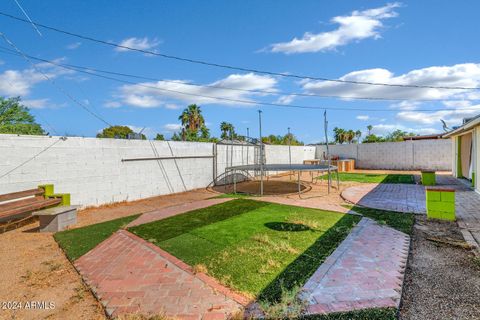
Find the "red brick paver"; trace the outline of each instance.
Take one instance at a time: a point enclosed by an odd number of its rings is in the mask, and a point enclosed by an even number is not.
[[[346,201],[363,206],[376,209],[409,213],[426,214],[425,201],[425,193],[424,186],[420,185],[406,184],[362,184],[362,185],[350,187],[344,190],[341,195]]]
[[[151,211],[143,214],[138,218],[130,223],[128,226],[129,227],[135,226],[159,220],[176,215],[184,213],[190,211],[205,208],[214,205],[226,202],[234,199],[231,198],[217,198],[215,199],[209,199],[186,203],[169,207],[164,208]]]
[[[307,313],[311,314],[337,312],[341,312],[359,309],[382,307],[398,307],[400,302],[403,279],[408,254],[409,242],[409,236],[399,231],[379,224],[368,218],[363,218],[336,250],[327,259],[307,282],[302,289],[301,298],[308,302]]]
[[[140,313],[145,315],[160,314],[181,319],[224,319],[242,309],[242,304],[246,304],[247,300],[240,295],[236,295],[213,279],[203,274],[194,275],[189,266],[157,247],[124,230],[120,230],[75,262],[75,266],[87,283],[92,289],[105,307],[108,314],[114,317],[128,313]]]

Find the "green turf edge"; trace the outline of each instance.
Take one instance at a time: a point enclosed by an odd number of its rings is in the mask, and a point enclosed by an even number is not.
[[[394,308],[370,308],[372,309],[367,309],[344,312],[333,313],[329,314],[307,315],[299,317],[299,319],[312,320],[393,320],[397,319],[397,310]]]
[[[137,218],[138,214],[96,224],[74,229],[62,231],[55,233],[53,237],[57,242],[58,244],[63,250],[70,261],[74,261],[95,247],[100,243],[105,240],[118,230],[125,227],[129,223]]]
[[[413,226],[415,222],[415,213],[407,213],[392,211],[382,210],[352,205],[343,205],[343,206],[356,212],[364,216],[365,217],[370,218],[378,222],[378,223],[387,225],[406,234],[411,235],[413,231]]]
[[[338,175],[340,181],[351,181],[363,183],[376,183],[407,184],[414,184],[415,182],[414,176],[411,174],[374,174],[356,173],[340,172]],[[329,177],[326,174],[318,177],[316,179],[325,180]],[[335,172],[332,177],[335,181],[336,177]]]

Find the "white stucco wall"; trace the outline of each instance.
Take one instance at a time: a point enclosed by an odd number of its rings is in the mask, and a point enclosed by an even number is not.
[[[449,139],[437,140],[419,140],[399,142],[334,145],[329,146],[331,155],[337,155],[343,158],[351,158],[356,160],[356,167],[366,169],[414,170],[419,169],[442,170],[451,170],[452,166],[451,155],[451,151],[452,145]],[[317,158],[322,158],[323,152],[326,152],[326,146],[318,145],[316,154]]]
[[[255,147],[237,146],[232,147],[217,145],[217,161],[212,158],[177,159],[122,162],[122,159],[133,158],[183,156],[214,156],[214,143],[177,142],[105,139],[70,137],[63,141],[59,137],[0,135],[0,194],[34,188],[40,184],[53,183],[57,192],[71,193],[72,203],[85,206],[98,205],[126,200],[129,201],[154,196],[181,192],[198,188],[204,188],[213,182],[215,169],[218,175],[224,172],[225,166],[251,164],[255,161]],[[266,146],[266,155],[267,163],[288,163],[288,146]],[[315,147],[292,147],[292,163],[302,163],[304,159],[314,158]],[[43,149],[50,148],[39,154]]]

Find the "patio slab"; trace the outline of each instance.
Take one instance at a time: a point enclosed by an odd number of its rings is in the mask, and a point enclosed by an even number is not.
[[[425,190],[422,185],[404,184],[363,184],[345,189],[341,195],[346,201],[363,206],[376,209],[394,211],[407,213],[426,214],[425,201]]]
[[[410,239],[408,235],[389,227],[380,225],[368,218],[363,218],[336,250],[327,259],[307,282],[302,289],[301,298],[308,303],[307,314],[319,314],[348,311],[368,308],[391,307],[398,308],[400,301],[404,275],[408,253]]]
[[[76,261],[75,266],[86,282],[92,289],[111,317],[129,313],[138,313],[146,315],[158,314],[179,319],[225,319],[239,311],[248,303],[248,299],[233,292],[221,285],[213,279],[202,273],[194,274],[189,266],[152,244],[122,229]]]

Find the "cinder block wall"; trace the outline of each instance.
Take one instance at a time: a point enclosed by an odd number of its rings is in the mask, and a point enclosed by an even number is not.
[[[399,142],[334,145],[329,146],[331,155],[337,155],[343,158],[351,158],[356,160],[356,167],[366,169],[414,170],[422,169],[451,171],[451,140],[438,140],[420,140]],[[316,157],[321,159],[323,152],[326,152],[326,146],[318,145],[316,151]]]
[[[131,158],[184,156],[213,156],[215,144],[209,143],[178,142],[106,139],[71,137],[62,142],[59,137],[0,135],[0,194],[34,188],[40,184],[53,183],[57,192],[71,193],[72,203],[85,206],[98,205],[126,200],[129,201],[154,196],[182,192],[198,188],[204,188],[213,182],[215,171],[217,175],[223,173],[226,166],[254,163],[255,156],[254,147],[236,146],[232,149],[218,144],[216,164],[213,158],[204,158],[123,162],[120,160]],[[288,163],[288,146],[266,146],[266,155],[267,163]],[[315,147],[292,147],[292,163],[301,163],[305,159],[314,158]],[[50,146],[48,150],[38,153]]]

